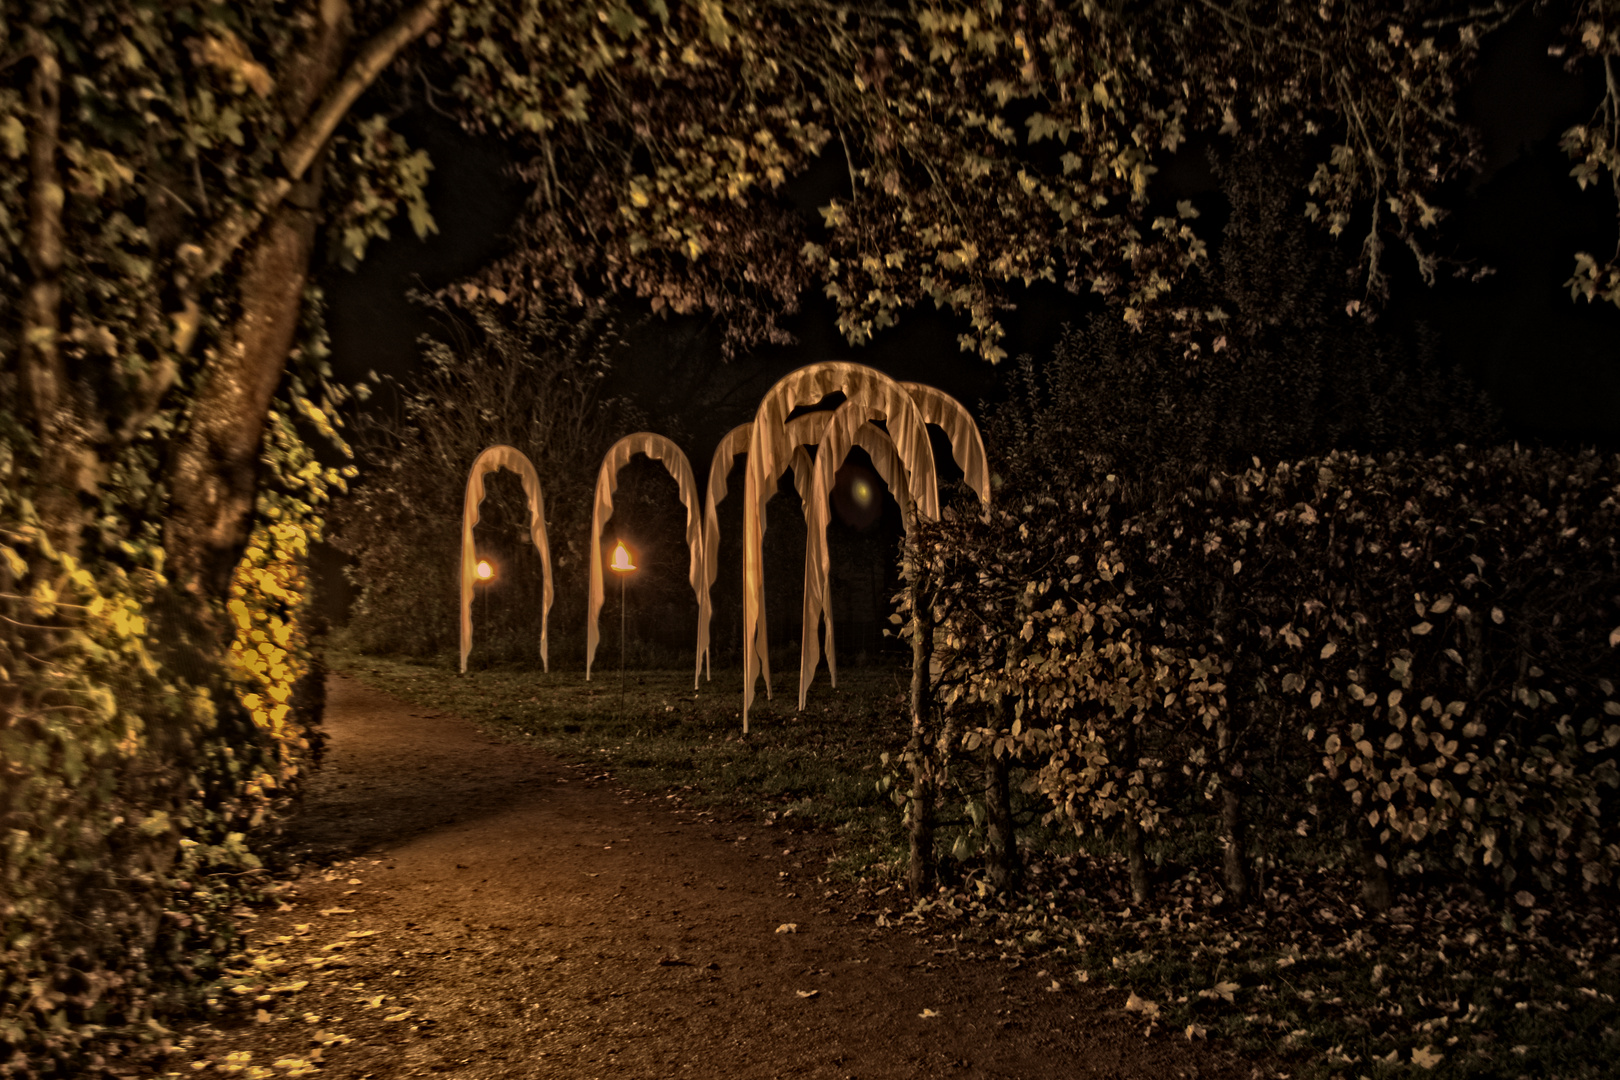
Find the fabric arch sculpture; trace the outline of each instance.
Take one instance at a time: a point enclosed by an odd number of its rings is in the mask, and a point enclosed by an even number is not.
[[[686,539],[690,554],[689,581],[702,609],[706,581],[702,524],[695,480],[687,457],[670,439],[654,433],[640,432],[623,437],[610,447],[601,464],[595,488],[590,549],[590,573],[587,624],[586,678],[588,682],[599,639],[599,616],[604,600],[604,585],[601,540],[602,527],[613,513],[613,498],[620,470],[638,453],[660,462],[677,482],[681,499],[687,510]],[[694,682],[696,688],[701,674],[702,652],[700,648]]]
[[[763,665],[756,636],[764,610],[763,562],[764,502],[774,491],[775,480],[792,457],[796,446],[790,442],[786,418],[796,407],[815,403],[833,392],[844,392],[848,403],[867,407],[886,421],[898,457],[906,465],[908,487],[919,513],[931,518],[938,517],[938,494],[931,446],[921,414],[911,396],[898,382],[873,368],[849,362],[835,361],[811,365],[788,374],[771,387],[758,406],[749,443],[744,513],[744,661],[743,716],[745,733],[756,682]]]
[[[806,501],[807,531],[799,706],[803,711],[808,689],[824,650],[831,680],[836,687],[836,670],[830,602],[812,606],[809,598],[829,596],[830,555],[826,532],[829,520],[828,499],[838,470],[853,445],[866,450],[881,478],[902,507],[909,537],[912,526],[905,468],[888,434],[867,421],[876,418],[871,409],[844,404],[835,413],[827,435],[820,444],[815,464],[814,483]],[[980,433],[969,412],[953,397],[927,384],[900,383],[917,405],[925,422],[943,428],[950,442],[954,459],[964,472],[964,478],[988,515],[990,500],[988,465]],[[817,645],[817,616],[823,621],[824,648]]]
[[[718,505],[728,493],[729,474],[738,456],[746,452],[754,429],[751,421],[734,428],[724,436],[712,455],[706,490],[704,513],[705,590],[700,600],[698,646],[700,664],[709,669],[712,611],[711,590],[718,577],[719,564],[718,553],[719,538]],[[793,448],[791,462],[801,503],[807,500],[813,462],[803,447],[819,443],[832,417],[832,411],[819,411],[794,418],[787,423],[786,440]],[[768,652],[764,621],[761,617],[756,634],[768,695],[770,691]],[[769,481],[769,492],[773,493],[782,473],[779,468]]]
[[[539,651],[545,671],[549,672],[548,649],[548,619],[553,600],[553,581],[541,486],[536,471],[527,456],[515,448],[504,444],[490,447],[480,453],[472,465],[464,495],[460,587],[460,671],[465,674],[472,641],[472,605],[477,562],[473,531],[480,518],[480,506],[485,494],[485,476],[503,467],[517,473],[522,482],[530,513],[530,536],[541,556],[543,572],[543,603]]]
[[[986,515],[991,507],[991,492],[988,463],[980,431],[968,410],[954,397],[932,386],[904,381],[901,385],[910,394],[927,424],[940,427],[947,436],[955,463],[964,471],[964,481],[979,499]]]

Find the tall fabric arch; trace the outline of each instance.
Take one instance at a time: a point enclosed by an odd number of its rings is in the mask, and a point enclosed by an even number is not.
[[[480,506],[485,494],[485,475],[504,467],[518,474],[522,482],[530,513],[530,536],[541,556],[543,572],[543,604],[539,651],[544,670],[549,671],[548,650],[548,619],[553,600],[553,580],[541,485],[532,463],[520,450],[505,444],[490,447],[481,452],[472,465],[464,495],[460,587],[460,671],[465,674],[472,641],[472,603],[477,562],[473,531],[480,518]]]
[[[724,436],[712,455],[706,490],[704,514],[704,539],[706,586],[700,602],[698,645],[700,665],[709,668],[712,612],[711,592],[719,571],[718,549],[719,541],[718,505],[728,493],[729,475],[737,457],[746,453],[752,434],[753,422],[747,422],[732,429]],[[786,440],[794,448],[791,462],[801,503],[807,498],[813,462],[803,447],[818,444],[833,414],[830,410],[810,413],[791,419],[786,426]],[[768,644],[763,617],[755,634],[768,694],[770,690]],[[782,470],[778,469],[769,482],[769,489],[773,494]]]
[[[762,620],[764,599],[763,566],[764,501],[774,490],[774,481],[797,447],[788,440],[787,417],[796,407],[815,403],[833,392],[844,392],[847,401],[873,408],[886,422],[898,456],[907,468],[909,488],[920,512],[932,518],[938,516],[938,496],[932,451],[922,416],[912,398],[899,383],[876,369],[849,362],[837,361],[811,365],[788,374],[767,391],[756,412],[749,446],[744,514],[744,662],[743,715],[745,733],[762,661],[755,635]]]
[[[827,504],[837,471],[853,445],[868,451],[882,479],[905,511],[910,507],[904,467],[888,434],[867,421],[874,418],[869,408],[850,409],[848,402],[839,409],[817,453],[814,484],[806,502],[807,537],[802,642],[799,707],[802,712],[820,657],[816,631],[818,614],[823,621],[824,649],[831,679],[836,687],[836,665],[830,604],[815,608],[807,601],[813,590],[822,597],[829,594],[830,557],[826,533],[829,518]],[[900,384],[915,401],[926,423],[943,428],[951,444],[953,456],[963,470],[965,481],[979,499],[986,515],[991,507],[988,464],[978,427],[964,406],[949,394],[927,385],[909,382]],[[911,514],[905,513],[907,533],[911,532]]]
[[[608,450],[600,466],[595,490],[590,549],[590,574],[587,625],[586,679],[589,680],[599,637],[598,619],[604,600],[604,587],[601,542],[602,527],[613,511],[613,495],[616,490],[620,470],[638,453],[662,463],[678,484],[680,497],[687,510],[686,540],[690,551],[689,581],[702,608],[706,581],[702,522],[695,480],[687,457],[670,439],[654,433],[640,432],[623,437]],[[695,688],[700,680],[702,655],[700,650],[694,681]]]

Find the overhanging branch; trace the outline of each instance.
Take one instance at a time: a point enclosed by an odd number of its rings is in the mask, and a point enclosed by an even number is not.
[[[214,229],[192,259],[186,290],[189,296],[224,267],[244,241],[284,199],[306,173],[354,103],[406,46],[424,33],[438,18],[450,0],[422,0],[371,40],[362,49],[319,106],[282,150],[281,158],[284,174],[262,190],[250,207],[236,209]]]

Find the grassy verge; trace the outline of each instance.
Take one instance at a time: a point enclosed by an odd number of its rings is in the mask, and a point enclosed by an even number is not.
[[[694,691],[691,669],[628,671],[622,685],[617,671],[598,669],[589,683],[579,671],[546,673],[523,666],[496,667],[462,675],[440,666],[341,653],[331,658],[331,668],[412,702],[473,720],[501,737],[530,744],[573,762],[598,762],[624,784],[653,793],[679,791],[686,806],[739,811],[781,824],[831,831],[841,839],[837,871],[850,872],[891,864],[898,854],[899,811],[877,788],[883,754],[897,751],[907,736],[904,702],[907,673],[876,667],[843,670],[835,690],[823,673],[813,687],[805,713],[797,713],[797,672],[778,673],[774,699],[767,700],[762,689],[750,712],[750,735],[742,735],[740,672],[719,673]]]
[[[864,883],[870,917],[882,924],[927,925],[981,959],[1040,964],[1056,983],[1099,982],[1119,987],[1120,1003],[1140,1016],[1144,1032],[1191,1039],[1226,1037],[1281,1062],[1297,1077],[1382,1080],[1398,1076],[1492,1080],[1620,1075],[1620,926],[1613,911],[1562,911],[1492,904],[1459,888],[1406,898],[1386,916],[1370,916],[1357,906],[1355,881],[1332,869],[1273,873],[1259,902],[1236,912],[1222,898],[1207,843],[1161,844],[1155,899],[1145,907],[1130,906],[1123,862],[1113,851],[1082,849],[1068,836],[1026,828],[1028,883],[1023,896],[1008,902],[990,896],[974,857],[945,861],[948,887],[914,907],[897,900],[891,872],[901,868],[900,811],[876,786],[905,737],[905,673],[873,668],[843,671],[837,691],[818,681],[805,714],[796,714],[796,677],[778,680],[776,700],[755,702],[749,737],[741,734],[739,676],[729,671],[693,691],[690,670],[628,672],[622,693],[617,672],[544,674],[523,668],[494,668],[462,677],[445,668],[369,657],[339,656],[333,667],[417,704],[471,718],[502,737],[532,743],[569,760],[599,762],[622,782],[650,792],[680,791],[687,805],[732,810],[839,836],[839,869]],[[958,826],[941,830],[941,854],[951,849]]]

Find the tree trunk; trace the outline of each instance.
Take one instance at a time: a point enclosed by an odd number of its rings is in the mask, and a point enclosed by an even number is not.
[[[985,748],[985,795],[989,884],[996,893],[1007,894],[1016,892],[1020,885],[1022,868],[1017,846],[1010,791],[1010,758],[996,756],[993,744]],[[1011,701],[1004,696],[997,700],[998,729],[1010,729],[1012,708]]]
[[[1227,714],[1223,712],[1217,721],[1217,744],[1224,773],[1220,795],[1220,815],[1223,851],[1223,878],[1228,897],[1236,905],[1246,904],[1251,896],[1246,847],[1246,823],[1242,805],[1242,785],[1243,767],[1233,746],[1233,735]]]
[[[1382,852],[1381,846],[1364,816],[1358,814],[1357,847],[1362,869],[1361,899],[1363,904],[1372,912],[1386,913],[1393,905],[1393,887],[1387,861]]]
[[[1139,905],[1146,903],[1149,897],[1149,887],[1144,832],[1133,810],[1127,809],[1124,828],[1128,858],[1129,876],[1132,902]],[[1137,726],[1133,723],[1128,728],[1125,746],[1125,766],[1129,773],[1136,772],[1140,761],[1139,743]]]
[[[298,327],[316,237],[322,171],[318,157],[274,208],[242,254],[238,315],[219,349],[207,359],[191,409],[189,430],[175,448],[169,469],[171,508],[165,538],[175,580],[193,594],[222,597],[251,530],[261,446],[270,403],[281,382]],[[296,130],[339,77],[350,30],[347,0],[322,0],[304,47],[280,82],[290,129]]]
[[[928,575],[913,551],[909,553],[906,566],[913,610],[913,666],[911,688],[911,709],[914,755],[912,762],[913,780],[910,805],[908,888],[913,896],[920,897],[934,886],[937,875],[934,850],[935,810],[934,746],[930,734],[932,703],[930,672],[933,634],[931,587]]]

